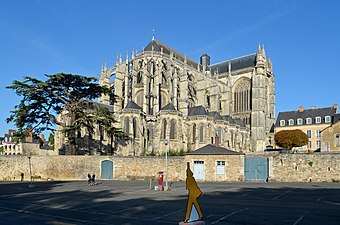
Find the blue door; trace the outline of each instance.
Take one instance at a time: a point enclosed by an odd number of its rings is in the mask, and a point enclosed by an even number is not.
[[[113,179],[113,162],[110,160],[105,160],[101,162],[101,179]]]
[[[245,158],[245,162],[244,169],[245,180],[256,181],[266,181],[268,177],[268,159],[266,158]]]
[[[193,175],[196,180],[203,180],[204,178],[204,161],[194,161],[194,169],[193,174],[195,175]]]

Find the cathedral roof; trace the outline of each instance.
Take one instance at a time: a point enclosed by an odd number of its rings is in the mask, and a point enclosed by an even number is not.
[[[168,104],[161,109],[161,110],[166,111],[177,111],[172,103],[170,103]]]
[[[199,63],[189,58],[185,55],[177,51],[162,43],[155,39],[152,40],[152,41],[148,43],[148,44],[144,49],[143,51],[152,51],[161,52],[163,48],[163,53],[169,55],[173,52],[175,58],[184,63],[186,57],[187,63],[187,65],[189,65],[197,69],[197,67]]]
[[[229,62],[231,65],[231,71],[233,71],[237,70],[251,67],[255,67],[256,63],[256,53],[252,54],[229,60],[224,61],[219,63],[213,64],[209,66],[209,70],[210,68],[213,75],[216,72],[220,73],[218,74],[229,72]]]
[[[141,110],[142,112],[142,108],[133,101],[131,100],[129,101],[128,102],[125,108],[123,109],[132,109]]]
[[[214,120],[224,120],[224,119],[220,114],[220,113],[215,111],[213,112],[209,112],[209,116],[213,117]]]
[[[235,123],[234,119],[229,115],[225,115],[224,117],[223,115],[223,119],[229,122],[230,123]]]
[[[234,119],[234,122],[241,127],[245,127],[245,126],[242,120],[240,119]]]
[[[208,144],[192,152],[185,154],[188,155],[243,155],[243,153],[236,152],[225,148],[223,147],[217,146],[210,144]]]
[[[194,106],[196,107],[192,107],[188,109],[188,116],[195,116],[202,115],[207,116],[208,114],[203,106]]]

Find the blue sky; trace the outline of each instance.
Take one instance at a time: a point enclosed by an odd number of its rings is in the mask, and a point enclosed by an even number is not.
[[[125,58],[126,51],[130,54],[132,49],[140,51],[152,39],[152,30],[155,29],[156,39],[198,61],[201,54],[206,51],[210,56],[213,63],[253,53],[257,50],[258,43],[264,44],[267,54],[272,60],[276,84],[276,113],[283,111],[296,110],[300,105],[323,107],[331,106],[335,103],[339,103],[339,89],[340,73],[338,69],[340,48],[340,1],[300,1],[282,0],[196,1],[183,1],[177,0],[161,1],[59,0],[2,0],[0,4],[0,65],[1,71],[0,94],[1,98],[0,117],[0,137],[10,128],[15,128],[13,124],[6,124],[5,120],[19,100],[14,92],[5,88],[16,79],[21,80],[24,75],[44,79],[44,74],[52,74],[63,72],[92,76],[97,76],[104,61],[110,66],[114,64],[116,56],[121,50]]]

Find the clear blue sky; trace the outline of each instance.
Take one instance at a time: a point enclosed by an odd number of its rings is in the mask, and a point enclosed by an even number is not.
[[[5,120],[19,100],[15,93],[5,88],[15,79],[21,80],[23,76],[27,75],[43,79],[43,75],[64,72],[84,75],[97,76],[105,59],[109,67],[113,65],[117,54],[121,51],[125,54],[133,49],[140,51],[152,39],[152,30],[155,29],[156,39],[198,61],[201,54],[206,51],[211,57],[213,63],[253,53],[257,50],[258,43],[264,44],[267,54],[272,59],[276,83],[276,113],[282,111],[295,110],[301,105],[323,107],[331,106],[335,103],[339,103],[340,59],[340,1],[303,1],[279,0],[197,1],[183,1],[178,0],[162,1],[57,0],[2,0],[0,4],[0,64],[1,72],[0,93],[1,97],[0,118],[0,137],[10,128],[15,128],[13,124],[6,124]]]

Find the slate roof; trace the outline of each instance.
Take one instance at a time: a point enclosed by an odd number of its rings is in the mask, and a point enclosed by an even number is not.
[[[256,53],[233,59],[210,65],[209,68],[211,70],[212,74],[216,74],[214,73],[217,72],[220,74],[229,72],[229,61],[231,64],[231,71],[233,71],[237,70],[256,66]]]
[[[132,109],[141,110],[142,112],[142,108],[133,101],[130,100],[130,102],[129,100],[125,108],[123,109]]]
[[[188,155],[245,155],[242,153],[236,152],[225,148],[223,147],[217,146],[210,144],[208,144],[192,152],[185,154]]]
[[[148,45],[142,50],[145,51],[152,51],[161,52],[161,48],[163,48],[163,53],[168,55],[172,52],[174,53],[174,57],[178,59],[179,61],[184,62],[186,57],[187,63],[187,64],[197,69],[197,67],[199,63],[187,57],[183,54],[177,51],[162,43],[155,39],[152,40],[152,41],[148,43]]]
[[[245,126],[242,120],[240,119],[234,119],[234,122],[241,127],[245,127]]]
[[[281,112],[279,113],[276,121],[275,126],[280,127],[280,122],[281,120],[285,120],[285,126],[288,126],[288,122],[289,118],[294,120],[294,125],[297,125],[297,119],[302,117],[303,121],[301,125],[306,125],[306,118],[312,118],[312,124],[316,124],[315,118],[319,116],[321,117],[321,124],[326,124],[325,119],[326,116],[331,116],[331,118],[333,117],[336,112],[336,108],[332,107],[328,107],[324,108],[306,109],[304,111],[300,112],[299,110],[293,111]]]
[[[235,123],[234,119],[229,115],[225,115],[224,117],[223,115],[223,119],[229,122],[230,123]]]
[[[224,120],[222,116],[221,116],[219,112],[213,111],[215,112],[209,112],[208,115],[212,117],[213,117],[214,120]]]
[[[93,102],[96,104],[101,107],[107,108],[110,112],[113,112],[114,111],[114,107],[111,105],[109,105],[97,102]]]
[[[192,107],[188,109],[188,116],[195,116],[202,115],[207,116],[208,114],[206,110],[203,106],[194,106],[196,107]]]
[[[332,123],[334,124],[338,122],[339,122],[340,118],[340,113],[336,113],[338,114],[334,114],[333,121]]]
[[[168,104],[161,109],[161,110],[166,111],[177,111],[172,103],[170,103]]]

